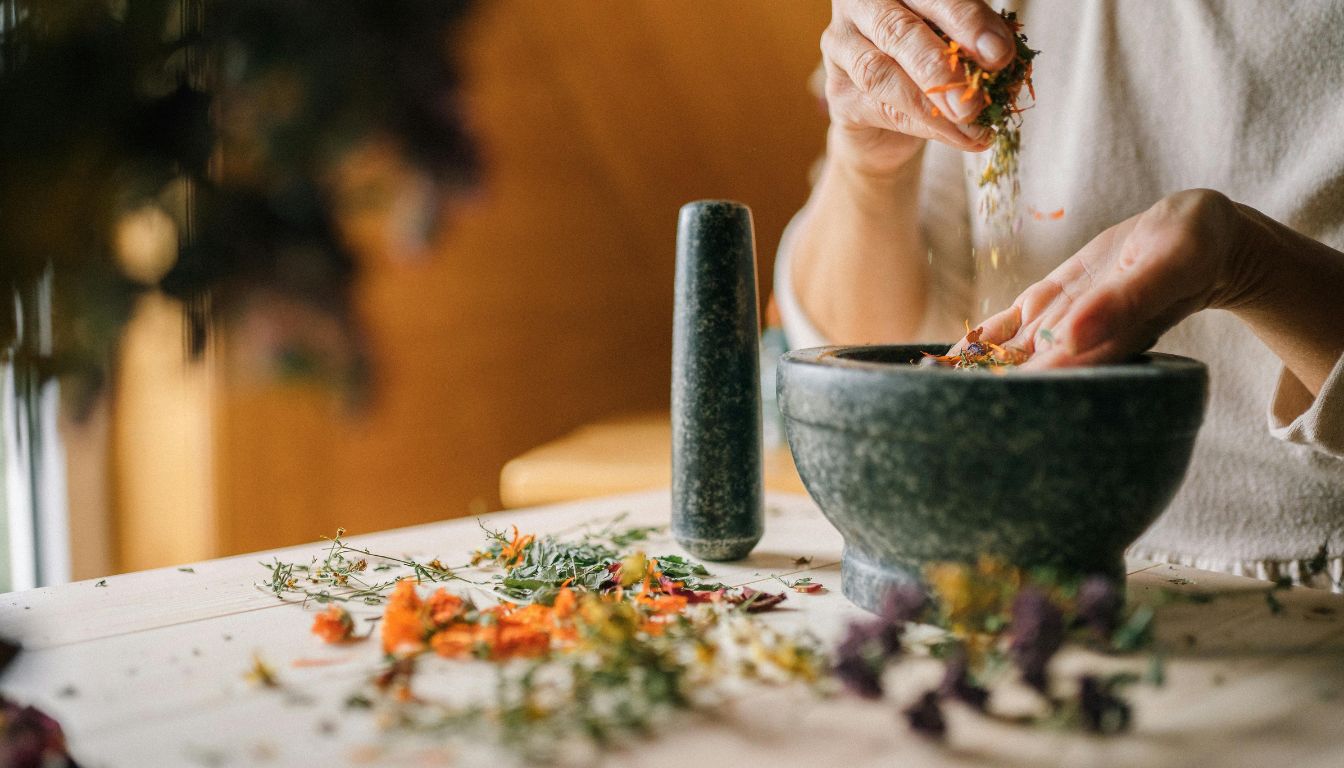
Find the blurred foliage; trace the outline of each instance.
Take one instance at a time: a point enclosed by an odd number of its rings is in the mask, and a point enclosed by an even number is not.
[[[336,331],[327,335],[348,374],[362,359],[349,299],[355,263],[341,220],[374,209],[397,212],[385,224],[401,240],[434,232],[448,197],[471,184],[477,163],[456,99],[459,79],[452,56],[466,8],[460,0],[0,0],[0,347],[32,360],[47,373],[80,372],[95,380],[105,371],[137,292],[157,288],[186,302],[188,347],[199,354],[213,319],[267,302],[301,307],[303,311],[271,312],[272,317],[324,318]],[[46,278],[51,282],[55,348],[37,349],[24,337],[23,297]],[[365,173],[348,183],[350,163],[373,150],[396,157],[396,173]]]

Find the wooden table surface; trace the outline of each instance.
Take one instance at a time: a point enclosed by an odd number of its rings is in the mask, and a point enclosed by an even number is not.
[[[258,560],[308,560],[322,545],[197,563],[190,571],[168,568],[0,596],[0,633],[19,640],[26,648],[0,680],[0,692],[46,709],[64,724],[74,754],[88,766],[416,766],[506,764],[502,760],[380,730],[369,713],[344,709],[341,702],[380,665],[379,646],[373,642],[326,647],[308,633],[315,607],[280,601],[256,587],[266,575]],[[1158,639],[1170,651],[1164,687],[1136,689],[1134,732],[1109,739],[1007,725],[955,708],[949,709],[950,742],[940,747],[907,731],[891,701],[871,703],[844,696],[826,700],[796,689],[753,692],[712,719],[689,716],[692,727],[667,727],[659,738],[608,756],[601,765],[777,766],[790,765],[901,766],[1344,766],[1344,597],[1300,588],[1280,593],[1282,612],[1268,610],[1264,582],[1136,561],[1128,580],[1132,599],[1151,600],[1164,589],[1229,592],[1209,603],[1174,602],[1158,609]],[[749,560],[711,568],[724,583],[770,585],[772,575],[806,572],[828,588],[818,595],[790,594],[782,609],[760,616],[780,626],[807,627],[830,643],[860,613],[838,594],[840,539],[806,497],[776,494],[769,497],[766,536]],[[668,517],[668,494],[663,491],[497,514],[487,522],[546,534],[628,511],[632,523],[662,524]],[[482,542],[476,519],[464,519],[350,538],[377,551],[458,560]],[[257,688],[243,678],[257,652],[279,672],[283,690]],[[1144,666],[1143,660],[1099,659],[1081,651],[1068,651],[1055,663],[1062,674],[1096,664]],[[474,663],[430,659],[419,673],[454,679]],[[649,552],[680,551],[661,537],[649,544]],[[378,614],[378,607],[351,606],[358,619]],[[802,555],[814,558],[806,569],[793,565]]]
[[[585,425],[568,434],[533,449],[507,463],[501,471],[500,494],[504,505],[511,509],[665,487],[670,484],[670,455],[671,433],[669,415],[663,412],[613,417]],[[764,485],[767,491],[805,494],[787,445],[766,449],[763,456]]]

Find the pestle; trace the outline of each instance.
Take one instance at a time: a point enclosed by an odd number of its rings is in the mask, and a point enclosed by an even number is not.
[[[672,532],[680,545],[700,559],[716,561],[746,558],[763,534],[762,448],[756,263],[751,209],[733,201],[703,200],[686,204],[680,211],[676,254],[671,421],[672,431]]]

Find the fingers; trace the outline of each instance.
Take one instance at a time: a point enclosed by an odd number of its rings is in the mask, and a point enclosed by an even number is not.
[[[1104,276],[1070,302],[1058,325],[1064,342],[1032,362],[1035,367],[1113,363],[1150,348],[1158,337],[1182,319],[1206,306],[1211,271],[1202,253],[1205,237],[1179,217],[1170,217],[1160,204],[1144,214],[1133,224],[1126,237],[1117,238]]]
[[[984,320],[977,326],[981,331],[980,340],[986,342],[999,345],[1003,345],[1017,334],[1022,324],[1022,314],[1021,307],[1016,304]],[[966,344],[966,339],[962,338],[946,354],[959,354]]]
[[[930,93],[942,116],[965,126],[964,133],[974,140],[987,131],[981,127],[967,125],[979,112],[984,104],[976,99],[963,100],[964,90],[959,86],[964,80],[964,74],[954,66],[949,66],[944,44],[922,17],[903,4],[889,0],[855,0],[851,21],[854,27],[870,44],[898,66],[923,94]],[[863,89],[863,81],[855,80],[858,85]]]
[[[982,330],[981,340],[1001,345],[1015,337],[1022,326],[1022,308],[1015,304],[1009,308],[998,313],[983,321],[979,326]]]
[[[998,70],[1012,61],[1016,44],[1012,32],[999,14],[995,12],[982,0],[906,0],[906,5],[912,10],[931,21],[969,52],[980,65],[990,70]]]
[[[933,103],[899,65],[852,27],[848,32],[835,32],[829,29],[823,36],[823,50],[826,54],[828,77],[827,92],[834,116],[856,125],[881,128],[927,139],[937,140],[967,151],[983,150],[989,136],[986,129],[960,127],[942,118],[933,118]]]

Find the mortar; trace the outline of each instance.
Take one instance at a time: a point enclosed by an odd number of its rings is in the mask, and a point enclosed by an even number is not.
[[[918,345],[825,347],[791,352],[781,358],[777,377],[778,399],[794,461],[809,493],[845,540],[841,585],[847,598],[865,609],[876,610],[887,589],[896,584],[917,581],[925,564],[941,561],[973,562],[984,553],[1022,567],[1051,566],[1063,574],[1123,576],[1123,551],[1164,511],[1184,477],[1207,401],[1207,367],[1193,359],[1151,352],[1117,365],[1000,373],[914,365],[924,351],[941,353],[951,344]]]

